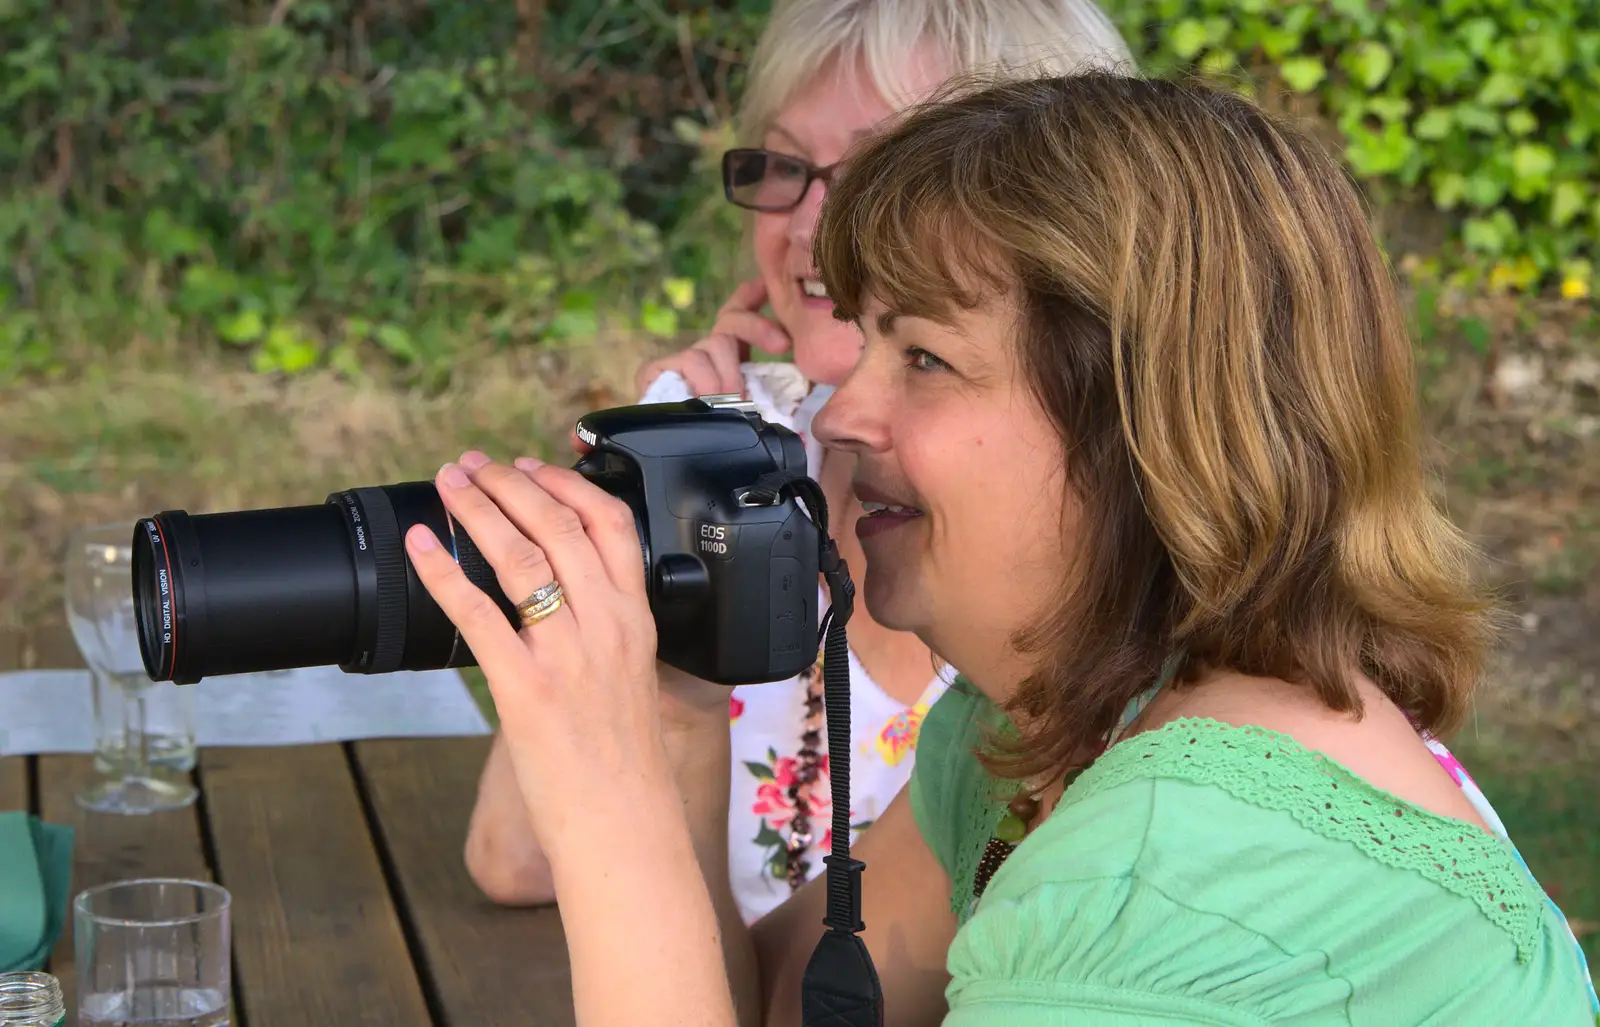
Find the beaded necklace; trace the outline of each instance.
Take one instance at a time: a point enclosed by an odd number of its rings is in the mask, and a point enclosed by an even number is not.
[[[784,854],[785,877],[793,893],[806,882],[810,864],[804,857],[812,843],[811,820],[811,792],[820,774],[820,755],[818,748],[824,727],[823,662],[820,657],[805,673],[804,715],[800,745],[796,755],[795,776],[788,789],[788,797],[794,811]]]
[[[993,875],[1032,829],[1034,819],[1038,814],[1041,805],[1038,796],[1027,788],[1022,788],[1008,804],[1006,812],[1001,815],[992,835],[987,842],[974,874],[972,893],[974,902],[981,897]],[[1068,773],[1064,779],[1064,788],[1069,787],[1087,764]],[[1105,747],[1101,747],[1094,758],[1098,757]]]
[[[1044,788],[1033,789],[1023,786],[1010,801],[986,844],[973,876],[972,899],[974,905],[980,899],[990,880],[1009,856],[1030,832],[1040,809],[1039,795]],[[1063,779],[1063,794],[1084,770],[1115,744],[1156,696],[1171,677],[1178,662],[1175,657],[1168,660],[1154,685],[1127,704],[1119,721],[1095,749],[1083,765],[1068,772]]]

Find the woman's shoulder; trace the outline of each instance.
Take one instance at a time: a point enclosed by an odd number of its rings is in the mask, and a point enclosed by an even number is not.
[[[1467,822],[1435,814],[1372,785],[1340,763],[1277,731],[1186,717],[1117,744],[1074,782],[1055,811],[996,876],[990,887],[1001,893],[1090,874],[1139,878],[1154,887],[1172,889],[1216,912],[1249,917],[1271,931],[1291,929],[1296,917],[1361,907],[1382,920],[1395,903],[1448,894],[1455,914],[1490,927],[1523,956],[1536,946],[1545,902],[1505,840]]]
[[[1050,817],[1023,842],[997,872],[951,953],[953,1008],[969,1003],[991,1012],[996,1001],[1080,1003],[1127,1002],[1206,1023],[1327,1022],[1348,1023],[1420,1022],[1430,1004],[1475,1001],[1448,1022],[1493,1023],[1497,1015],[1537,1007],[1562,1024],[1581,996],[1580,970],[1536,886],[1520,871],[1507,845],[1470,825],[1435,816],[1379,791],[1285,735],[1210,721],[1176,721],[1117,745],[1078,779]]]

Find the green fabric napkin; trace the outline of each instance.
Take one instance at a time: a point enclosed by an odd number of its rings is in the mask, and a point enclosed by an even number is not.
[[[43,822],[24,812],[0,812],[0,972],[41,970],[60,934],[67,911],[72,863],[73,833],[71,827]]]

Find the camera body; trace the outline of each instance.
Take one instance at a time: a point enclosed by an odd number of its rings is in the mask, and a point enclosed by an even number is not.
[[[170,510],[140,521],[134,528],[133,589],[143,662],[151,679],[192,683],[210,675],[336,664],[352,674],[474,665],[470,650],[418,580],[401,542],[412,524],[425,523],[449,546],[462,569],[516,624],[515,597],[506,597],[473,540],[444,508],[431,481],[345,489],[318,505],[199,515]],[[791,430],[768,424],[738,396],[715,396],[675,403],[623,407],[586,414],[575,429],[588,450],[575,467],[633,510],[661,660],[695,676],[730,685],[779,680],[802,672],[816,659],[820,530],[789,494],[754,487],[766,474],[807,472],[803,441]]]
[[[749,486],[775,469],[806,473],[804,442],[791,431],[764,423],[751,406],[721,395],[680,403],[626,407],[592,413],[578,420],[577,436],[590,449],[575,469],[631,506],[638,524],[650,600],[658,631],[658,654],[663,661],[700,678],[730,684],[780,680],[802,672],[814,661],[817,643],[819,531],[792,498],[769,502],[752,497]]]

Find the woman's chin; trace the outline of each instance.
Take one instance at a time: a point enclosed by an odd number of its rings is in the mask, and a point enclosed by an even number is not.
[[[866,573],[859,593],[867,612],[875,623],[885,628],[900,631],[914,631],[920,624],[901,589],[897,588],[892,575],[881,573],[875,574],[869,569]]]

